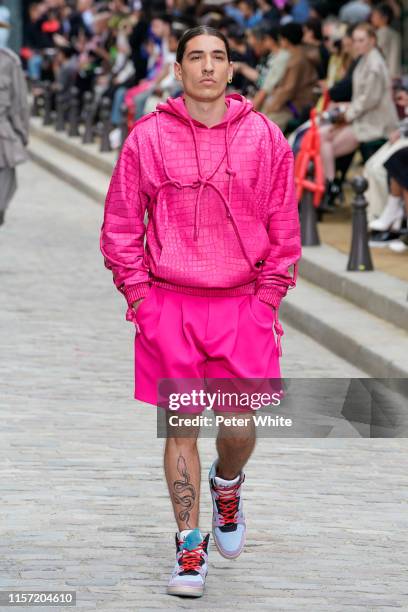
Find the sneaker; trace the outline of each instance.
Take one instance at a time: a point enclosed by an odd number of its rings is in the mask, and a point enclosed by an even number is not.
[[[241,495],[241,486],[245,479],[245,475],[242,471],[238,477],[232,481],[228,481],[216,476],[216,465],[218,461],[217,459],[211,467],[209,474],[209,481],[213,507],[212,531],[215,543],[219,552],[223,557],[230,558],[235,558],[239,556],[243,549],[245,543],[246,533],[246,526]]]
[[[167,594],[195,597],[199,597],[203,595],[206,577],[208,569],[208,546],[210,534],[208,532],[204,539],[198,527],[189,533],[185,538],[180,537],[178,533],[175,534],[176,552],[176,562],[167,589]]]
[[[373,231],[369,236],[369,241],[368,243],[369,247],[379,248],[386,247],[392,241],[394,241],[399,238],[400,234],[399,232],[395,232],[386,230],[388,231],[383,231],[379,232]]]
[[[406,243],[401,239],[397,239],[389,242],[388,243],[388,248],[393,251],[399,253],[400,253],[404,252],[408,250],[408,247]]]

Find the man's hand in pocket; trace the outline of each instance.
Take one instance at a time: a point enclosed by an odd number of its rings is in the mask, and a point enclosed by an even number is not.
[[[136,313],[138,308],[138,307],[140,304],[145,298],[143,298],[145,297],[141,298],[133,303],[132,306]]]

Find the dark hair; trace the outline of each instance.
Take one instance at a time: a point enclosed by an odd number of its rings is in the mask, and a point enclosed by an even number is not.
[[[227,37],[233,41],[241,43],[245,41],[245,30],[240,26],[236,23],[235,22],[229,26],[227,32]]]
[[[394,17],[394,13],[392,9],[388,4],[383,2],[383,3],[378,4],[373,6],[372,11],[376,11],[377,12],[386,19],[388,24],[390,24]]]
[[[178,44],[176,54],[176,61],[181,64],[188,41],[196,37],[201,35],[205,35],[214,36],[218,38],[224,43],[226,50],[228,61],[231,61],[231,53],[228,41],[224,34],[215,28],[208,26],[201,25],[189,29],[184,32]]]
[[[267,26],[263,24],[259,24],[248,30],[249,35],[251,35],[257,40],[264,40],[266,36],[267,36],[269,32],[269,28],[267,28]]]
[[[290,42],[291,44],[296,46],[300,45],[303,37],[303,32],[302,27],[299,23],[291,22],[284,25],[280,27],[280,34],[281,38],[284,38]]]
[[[267,30],[267,36],[268,36],[278,43],[280,38],[280,28],[277,26],[269,26]]]
[[[323,40],[322,32],[321,21],[315,18],[309,18],[303,26],[312,32],[315,39],[319,41]]]

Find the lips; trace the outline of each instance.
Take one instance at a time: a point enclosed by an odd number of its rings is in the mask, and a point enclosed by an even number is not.
[[[216,82],[212,79],[203,79],[199,82],[204,83],[214,83]]]

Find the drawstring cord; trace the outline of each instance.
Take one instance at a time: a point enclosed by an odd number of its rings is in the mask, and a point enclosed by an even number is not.
[[[284,334],[284,331],[278,317],[278,309],[274,309],[274,322],[273,326],[276,334],[277,342],[278,353],[279,357],[282,357],[282,353],[281,338]]]
[[[171,184],[178,189],[189,188],[198,189],[195,205],[194,222],[194,230],[193,237],[194,241],[198,241],[199,231],[200,211],[201,197],[205,186],[211,187],[220,197],[227,211],[227,218],[230,218],[242,252],[252,271],[258,272],[258,268],[252,262],[246,250],[239,232],[237,223],[232,211],[230,204],[232,193],[232,181],[237,173],[231,166],[230,147],[229,137],[230,121],[227,124],[225,133],[226,147],[224,154],[211,174],[207,177],[203,176],[197,141],[196,132],[192,119],[189,116],[189,123],[193,138],[198,171],[198,179],[190,183],[182,183],[178,180],[171,177],[169,173],[165,159],[159,117],[160,113],[156,112],[156,120],[159,143],[159,147],[166,180],[161,183],[153,194],[152,199],[158,201],[158,195],[164,186]],[[226,172],[229,176],[228,187],[228,201],[224,195],[211,181],[211,179],[220,167],[225,157],[227,155],[227,165]],[[236,130],[231,139],[231,143],[238,131],[243,120],[243,116],[238,123]],[[156,225],[154,222],[154,227],[156,238],[158,238]]]
[[[137,333],[140,333],[140,329],[136,316],[136,312],[133,307],[134,306],[128,306],[126,313],[126,320],[134,323],[136,328]]]

